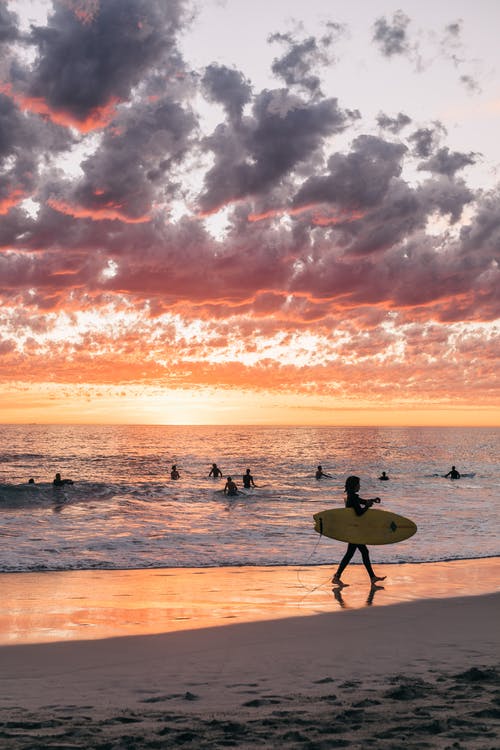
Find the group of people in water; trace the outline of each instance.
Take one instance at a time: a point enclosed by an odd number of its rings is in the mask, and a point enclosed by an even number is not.
[[[224,494],[231,496],[239,494],[238,488],[235,482],[233,481],[232,476],[227,476],[226,484],[223,490]],[[253,477],[250,472],[248,468],[242,478],[242,482],[245,489],[249,489],[257,486],[254,481]],[[216,479],[222,477],[223,473],[216,463],[213,463],[209,473],[207,477]],[[172,480],[177,480],[181,478],[176,464],[172,465],[170,475]]]

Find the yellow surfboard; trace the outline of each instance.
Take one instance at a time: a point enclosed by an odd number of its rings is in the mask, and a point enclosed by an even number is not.
[[[379,545],[396,543],[404,540],[416,533],[417,527],[414,522],[400,515],[388,511],[371,508],[361,516],[356,515],[354,508],[340,508],[327,510],[314,514],[315,531],[323,535],[337,540],[356,544]]]

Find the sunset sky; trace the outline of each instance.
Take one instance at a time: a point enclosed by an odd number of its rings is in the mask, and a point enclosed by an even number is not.
[[[307,0],[251,0],[0,0],[0,421],[194,424],[499,425],[500,277],[500,2],[496,0]]]

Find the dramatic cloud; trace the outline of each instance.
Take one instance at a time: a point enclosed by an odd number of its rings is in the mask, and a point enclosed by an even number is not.
[[[427,402],[494,403],[499,306],[500,188],[492,182],[478,186],[477,176],[487,160],[486,143],[459,141],[447,100],[427,116],[395,90],[393,101],[361,97],[357,85],[341,88],[338,70],[351,38],[343,24],[329,19],[311,35],[302,28],[262,34],[269,65],[267,80],[216,54],[194,66],[185,41],[193,9],[188,2],[155,0],[46,0],[47,20],[26,24],[7,3],[0,6],[0,138],[0,371],[6,383],[88,387],[219,388],[280,392],[383,405],[389,398],[413,406]],[[414,56],[416,48],[407,35],[411,19],[400,10],[393,17],[364,20],[364,40],[369,32],[384,59],[368,45],[381,68],[397,65],[399,55]],[[462,22],[452,21],[436,35],[455,81],[464,64]],[[363,56],[353,62],[357,75],[366,68]],[[475,111],[462,104],[471,121]]]

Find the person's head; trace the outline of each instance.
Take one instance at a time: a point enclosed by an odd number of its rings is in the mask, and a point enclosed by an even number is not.
[[[59,480],[61,479],[61,475],[60,473],[56,473],[55,477],[58,481]]]
[[[360,485],[360,478],[356,476],[349,476],[345,483],[345,492],[347,493],[358,492]]]
[[[250,474],[250,470],[248,467],[246,470],[246,474],[248,475]]]
[[[322,466],[320,465],[318,465],[317,469],[319,470],[317,471],[322,471]]]
[[[452,468],[452,470],[455,470],[455,465],[453,465]]]
[[[215,463],[213,463],[212,466],[213,468],[217,468],[217,464]]]
[[[228,482],[231,482],[232,481],[232,477],[230,476],[228,476],[227,479]]]
[[[176,465],[172,465],[172,470],[175,471],[176,469]]]
[[[35,482],[34,478],[30,478],[28,483],[30,484],[34,484]]]

